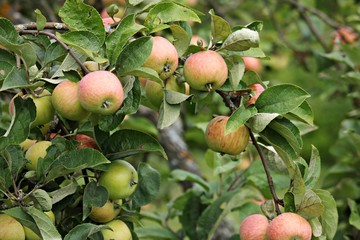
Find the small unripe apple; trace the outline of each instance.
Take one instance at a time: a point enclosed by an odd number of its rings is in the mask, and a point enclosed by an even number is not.
[[[91,137],[84,134],[79,134],[75,135],[75,140],[81,143],[80,144],[78,147],[78,149],[89,148],[91,148],[99,150],[99,147],[96,142],[95,139]]]
[[[103,239],[106,240],[128,240],[132,239],[132,236],[130,230],[126,224],[122,221],[118,219],[117,219],[110,221],[111,222],[104,224],[107,226],[111,228],[112,230],[107,229],[103,230],[101,230],[101,232],[103,235]]]
[[[164,80],[170,77],[174,73],[178,66],[178,54],[176,49],[172,43],[165,38],[160,36],[156,36],[152,38],[153,42],[152,50],[150,55],[142,66],[150,68],[154,70],[158,73],[160,78]]]
[[[32,145],[26,152],[25,157],[29,162],[25,165],[28,170],[32,170],[36,171],[39,158],[43,158],[45,157],[47,153],[47,149],[51,144],[51,142],[49,141],[39,141]]]
[[[205,136],[206,142],[209,148],[216,152],[224,154],[235,155],[239,154],[244,151],[247,146],[249,142],[249,132],[248,128],[244,125],[239,126],[237,129],[225,135],[226,125],[229,118],[228,116],[217,116],[211,120],[206,129]]]
[[[249,85],[248,88],[250,88],[252,91],[253,92],[246,103],[245,102],[245,106],[249,106],[250,105],[255,104],[256,100],[258,99],[260,95],[265,89],[261,84],[256,83],[256,84]]]
[[[120,213],[122,204],[122,199],[114,201],[107,201],[104,206],[100,207],[92,207],[89,217],[94,221],[100,223],[104,223],[108,222],[112,220]]]
[[[0,214],[0,239],[3,240],[24,240],[25,238],[25,234],[23,228],[23,226],[14,218],[8,215],[4,214]]]
[[[259,214],[254,214],[247,216],[243,221],[240,226],[240,239],[243,240],[267,240],[267,229],[269,224],[269,220],[263,215]]]
[[[243,56],[244,66],[245,64],[245,70],[252,71],[259,73],[262,71],[262,65],[259,59],[254,57],[251,57]]]
[[[83,108],[80,103],[79,98],[78,92],[79,88],[79,84],[77,82],[73,82],[68,80],[65,80],[58,84],[55,88],[52,95],[52,103],[57,113],[64,118],[75,121],[80,121],[85,119],[91,114]]]
[[[225,82],[228,76],[228,69],[226,64],[224,60],[220,54],[214,51],[210,50],[206,50],[191,55],[185,62],[183,70],[184,76],[186,81],[190,86],[191,88],[202,91],[207,91],[219,89]]]
[[[267,232],[269,240],[279,240],[277,239],[286,240],[290,240],[294,239],[303,240],[311,240],[312,235],[312,231],[311,226],[307,220],[301,216],[295,213],[287,212],[279,215],[272,220],[269,225]]]
[[[81,106],[86,110],[92,113],[100,114],[105,115],[109,115],[117,111],[120,107],[124,100],[124,94],[122,85],[120,81],[115,74],[108,71],[104,71],[100,70],[100,71],[91,72],[86,75],[80,80],[79,85],[78,93]]]

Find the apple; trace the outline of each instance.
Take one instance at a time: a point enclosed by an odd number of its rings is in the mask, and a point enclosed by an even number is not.
[[[24,240],[25,238],[25,234],[23,228],[23,226],[14,218],[8,215],[4,214],[0,214],[0,239],[3,240]]]
[[[112,220],[120,213],[122,204],[122,199],[114,201],[107,201],[104,206],[100,207],[92,207],[89,217],[94,221],[100,223],[104,223],[108,222]]]
[[[26,139],[21,143],[19,144],[23,151],[27,151],[32,145],[36,143],[37,140],[33,140],[28,138]]]
[[[77,134],[74,139],[79,142],[80,142],[80,146],[79,144],[78,149],[89,148],[91,148],[99,150],[99,147],[96,142],[94,138],[91,137],[84,134]]]
[[[52,104],[57,113],[63,118],[75,121],[80,121],[85,119],[91,114],[83,108],[80,103],[78,93],[79,85],[77,82],[73,82],[68,80],[65,80],[58,84],[55,88],[52,95]]]
[[[153,42],[152,50],[149,56],[143,65],[143,67],[147,67],[153,69],[158,73],[160,78],[164,80],[170,77],[174,73],[178,66],[178,56],[177,51],[173,44],[165,38],[160,36],[156,36],[152,38]]]
[[[117,22],[120,22],[121,19],[117,17],[114,17],[114,19],[110,17],[104,17],[106,18],[102,18],[102,20],[105,28],[106,27],[111,26],[111,24],[113,24]]]
[[[258,58],[252,57],[243,56],[242,58],[244,62],[245,68],[245,70],[250,71],[250,70],[255,72],[260,73],[262,70],[262,66],[260,60]]]
[[[306,219],[295,213],[287,212],[279,215],[272,220],[269,225],[267,231],[268,239],[271,240],[279,240],[277,239],[286,240],[298,239],[301,240],[311,240],[312,235],[312,231],[311,226]]]
[[[129,163],[123,160],[116,160],[109,164],[109,169],[101,173],[99,180],[99,184],[105,187],[109,194],[109,199],[114,200],[120,199],[124,199],[132,195],[135,191],[137,186],[138,180],[138,174],[134,167]]]
[[[34,172],[37,168],[37,165],[39,158],[43,158],[45,157],[47,153],[47,149],[51,144],[51,142],[49,141],[38,141],[29,148],[26,152],[25,157],[29,162],[25,165],[28,170],[34,170]]]
[[[240,226],[240,239],[243,240],[267,240],[267,229],[269,224],[269,220],[263,215],[259,214],[254,214],[247,216],[243,221]]]
[[[197,43],[199,43],[203,44],[199,46],[204,47],[208,45],[207,41],[203,38],[197,35],[193,35],[190,41],[190,45],[194,45],[198,46],[199,44]]]
[[[249,85],[248,88],[250,88],[254,94],[252,94],[250,95],[248,100],[245,104],[245,106],[249,106],[250,105],[255,104],[256,100],[258,99],[260,95],[265,89],[261,84],[255,83],[256,84]]]
[[[118,219],[114,220],[113,220],[105,224],[107,226],[111,228],[113,230],[106,229],[101,231],[104,240],[131,240],[132,238],[131,232],[128,226],[122,221]]]
[[[20,95],[23,99],[30,98],[32,99],[35,105],[36,109],[36,116],[35,120],[31,123],[30,127],[34,127],[43,125],[52,121],[53,117],[54,117],[55,111],[52,105],[51,97],[51,93],[47,90],[46,89],[42,89],[34,92],[34,94],[28,94],[24,95],[20,93],[14,96],[11,100],[9,104],[9,112],[11,116],[13,116],[15,112],[14,111],[14,99]]]
[[[226,125],[229,118],[228,116],[217,116],[211,120],[206,129],[205,136],[206,142],[209,148],[214,151],[219,152],[223,154],[237,155],[244,151],[247,146],[249,142],[249,131],[245,125],[242,125],[235,130],[225,135]]]
[[[352,28],[344,27],[339,27],[341,28],[337,29],[336,34],[334,41],[335,44],[338,39],[339,41],[340,39],[341,43],[347,44],[351,44],[355,42],[358,38],[360,36],[351,29]]]
[[[81,106],[86,110],[92,113],[100,114],[105,115],[109,115],[115,112],[119,109],[122,104],[124,100],[124,93],[122,85],[120,81],[115,74],[108,71],[99,70],[99,71],[90,72],[81,79],[79,83],[79,87],[78,91],[79,99]]]
[[[184,76],[186,81],[190,86],[191,88],[202,91],[207,91],[219,89],[225,82],[228,76],[228,69],[226,64],[224,60],[220,54],[214,51],[210,50],[206,50],[191,55],[185,62],[183,69]]]
[[[33,231],[29,228],[25,226],[24,225],[25,239],[28,240],[41,240],[43,239],[39,236]],[[50,218],[54,225],[55,223],[55,217],[53,212],[51,211],[47,211],[49,212],[44,212],[44,214],[45,214]]]

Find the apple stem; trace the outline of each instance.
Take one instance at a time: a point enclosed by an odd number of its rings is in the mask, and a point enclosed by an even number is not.
[[[256,139],[253,133],[250,128],[248,128],[252,142],[256,149],[259,154],[263,166],[266,174],[269,187],[275,204],[275,208],[277,215],[280,215],[281,213],[279,206],[279,205],[281,201],[278,197],[276,193],[275,188],[271,174],[264,155],[259,145],[258,144]]]
[[[213,84],[209,83],[205,85],[207,86],[206,87],[209,92],[213,90],[212,85]]]

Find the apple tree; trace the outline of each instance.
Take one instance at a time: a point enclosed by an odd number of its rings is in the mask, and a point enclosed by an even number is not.
[[[102,16],[94,7],[79,0],[66,0],[58,12],[60,22],[50,22],[38,8],[35,22],[15,25],[8,19],[0,17],[0,89],[2,97],[3,119],[0,141],[0,176],[1,216],[6,215],[15,219],[26,229],[8,228],[9,234],[24,231],[24,236],[45,239],[241,239],[248,239],[240,228],[240,221],[230,222],[229,216],[260,214],[265,221],[264,234],[272,239],[297,236],[299,230],[307,230],[302,239],[332,239],[336,232],[338,221],[336,203],[330,192],[319,187],[322,161],[315,145],[308,160],[302,156],[303,134],[314,125],[313,111],[309,103],[310,94],[301,87],[290,83],[274,84],[247,67],[245,57],[268,59],[260,44],[263,23],[257,20],[244,25],[232,25],[213,10],[202,12],[174,1],[144,2],[140,0],[126,1],[126,9],[119,14],[119,9],[115,4],[107,7],[107,17]],[[147,156],[157,156],[159,160],[172,162],[173,153],[182,143],[178,142],[169,147],[171,134],[165,143],[158,138],[157,131],[169,130],[181,120],[190,122],[194,115],[203,116],[203,122],[192,125],[200,130],[209,148],[200,156],[210,170],[204,178],[200,172],[174,168],[166,178],[183,183],[184,192],[167,200],[165,215],[145,210],[161,196],[161,187],[166,181]],[[211,18],[208,34],[210,41],[198,40],[195,44],[191,43],[194,23],[200,24],[205,17]],[[141,123],[149,111],[157,128]],[[230,236],[223,237],[219,231],[226,225],[232,225]],[[173,226],[169,221],[176,221],[179,227]],[[184,156],[184,152],[178,150],[177,155]],[[55,222],[48,216],[54,213]],[[251,166],[241,167],[246,161]]]

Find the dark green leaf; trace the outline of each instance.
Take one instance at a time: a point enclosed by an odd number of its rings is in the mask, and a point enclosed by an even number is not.
[[[28,78],[27,74],[25,70],[21,68],[20,69],[14,66],[13,66],[10,72],[6,75],[1,87],[0,91],[8,90],[9,89],[22,88],[31,86],[29,82],[28,83]],[[5,70],[8,71],[8,70],[9,69]]]
[[[53,61],[57,60],[61,60],[61,58],[64,58],[68,52],[66,50],[61,44],[57,42],[52,42],[47,48],[45,53],[43,65],[45,66],[46,65]]]
[[[257,111],[256,108],[245,108],[243,104],[242,106],[236,109],[231,115],[226,125],[226,129],[225,134],[227,134],[237,129],[241,126],[245,124],[247,120],[248,120],[255,115]]]
[[[21,171],[25,165],[27,161],[24,157],[23,151],[20,147],[19,145],[9,145],[5,150],[3,154],[3,156],[5,159],[7,163],[7,164],[11,170],[11,173],[14,179],[17,179],[18,176]]]
[[[221,42],[219,41],[224,41],[231,33],[231,28],[229,23],[225,20],[219,16],[216,15],[213,9],[209,11],[209,13],[211,16],[211,33],[213,40],[214,43]]]
[[[33,201],[35,205],[36,206],[43,211],[50,211],[52,207],[52,201],[48,193],[45,191],[41,189],[38,189],[31,193],[30,197]]]
[[[292,192],[286,192],[283,199],[285,207],[285,212],[291,212],[295,213],[296,212],[295,201],[294,196]]]
[[[36,18],[36,22],[37,30],[41,31],[42,30],[45,28],[45,25],[47,21],[45,16],[43,15],[39,9],[36,9],[35,12],[37,17]]]
[[[51,77],[52,78],[62,77],[64,76],[63,71],[68,71],[75,70],[75,71],[80,69],[80,67],[78,64],[70,54],[68,53],[57,70]],[[72,49],[75,51],[73,51],[76,57],[82,62],[83,62],[87,59],[87,55],[75,49]]]
[[[203,188],[205,192],[208,192],[210,189],[210,185],[203,179],[199,176],[193,173],[178,169],[171,171],[171,177],[174,179],[178,181],[190,181],[198,184]]]
[[[104,229],[106,229],[109,227],[102,225],[98,225],[90,223],[83,223],[81,224],[76,226],[72,229],[69,232],[65,237],[64,240],[85,240],[89,239],[89,237],[95,233],[99,232]]]
[[[147,227],[141,227],[135,228],[135,231],[139,239],[149,239],[168,240],[177,240],[178,238],[176,234],[165,228],[159,227],[153,227],[149,226]]]
[[[85,220],[89,215],[93,206],[96,207],[100,207],[104,206],[108,199],[109,195],[105,187],[101,186],[98,186],[96,182],[94,181],[90,181],[86,186],[84,190],[83,201],[83,211],[82,220]]]
[[[357,204],[354,200],[350,199],[347,199],[347,202],[349,207],[351,211],[349,219],[349,224],[355,227],[359,230],[360,230],[360,216],[358,211]]]
[[[13,217],[22,224],[22,225],[27,227],[34,231],[36,234],[40,235],[40,231],[33,219],[23,208],[19,207],[14,207],[4,211],[7,214]]]

